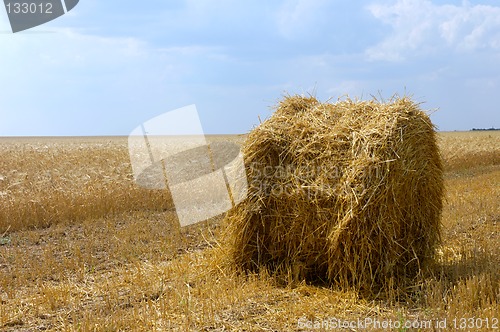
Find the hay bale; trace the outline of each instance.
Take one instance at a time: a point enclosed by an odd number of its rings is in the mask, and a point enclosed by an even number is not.
[[[428,116],[409,98],[396,98],[388,102],[343,100],[333,104],[321,103],[313,97],[292,96],[281,100],[274,115],[250,132],[243,146],[249,186],[248,197],[226,215],[225,222],[227,227],[223,238],[232,264],[244,270],[256,271],[265,268],[275,274],[293,280],[320,280],[346,288],[374,290],[415,277],[428,259],[440,237],[440,221],[443,193],[443,176],[441,160],[436,142],[435,129]]]

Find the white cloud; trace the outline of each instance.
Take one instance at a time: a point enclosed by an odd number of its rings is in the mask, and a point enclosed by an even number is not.
[[[398,0],[391,5],[381,4],[373,4],[367,7],[369,11],[374,17],[392,28],[390,34],[380,43],[366,50],[367,57],[371,60],[379,60],[398,61],[416,55],[425,55],[444,51],[463,52],[471,52],[479,50],[488,50],[500,53],[500,6],[472,5],[465,1],[460,5],[437,5],[427,0]]]

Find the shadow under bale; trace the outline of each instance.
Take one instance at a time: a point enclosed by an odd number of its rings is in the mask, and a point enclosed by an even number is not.
[[[374,294],[384,289],[406,284],[418,275],[426,261],[432,257],[435,246],[440,238],[440,220],[444,190],[442,165],[436,141],[435,129],[428,116],[409,98],[398,98],[388,102],[343,100],[333,104],[320,102],[312,97],[291,96],[281,101],[273,115],[250,133],[243,146],[249,188],[247,198],[227,214],[222,242],[232,266],[244,271],[257,271],[264,268],[285,281],[323,281],[344,289],[356,289]]]

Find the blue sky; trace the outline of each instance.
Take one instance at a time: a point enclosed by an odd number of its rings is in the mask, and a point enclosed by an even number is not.
[[[315,94],[321,100],[336,99],[344,95],[366,99],[373,95],[389,98],[395,93],[412,95],[426,109],[433,110],[432,119],[440,130],[468,130],[472,128],[500,127],[500,104],[497,100],[500,92],[500,2],[491,0],[466,1],[422,0],[376,0],[366,1],[306,0],[258,1],[241,0],[125,1],[80,0],[79,4],[67,14],[47,24],[12,35],[5,10],[0,7],[0,136],[79,135],[126,135],[143,122],[161,114],[191,104],[196,104],[205,133],[245,133],[272,113],[271,107],[286,93]]]

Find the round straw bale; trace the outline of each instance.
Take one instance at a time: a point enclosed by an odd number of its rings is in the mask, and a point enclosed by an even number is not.
[[[397,283],[415,277],[431,255],[440,237],[440,221],[443,193],[443,170],[434,127],[426,113],[407,97],[393,99],[389,102],[344,100],[333,103],[321,103],[313,97],[290,96],[281,101],[273,115],[250,132],[243,146],[249,188],[247,198],[228,213],[225,219],[226,227],[223,242],[228,250],[230,261],[240,269],[254,271],[264,268],[290,280],[323,281],[343,287],[376,291],[389,283]]]

